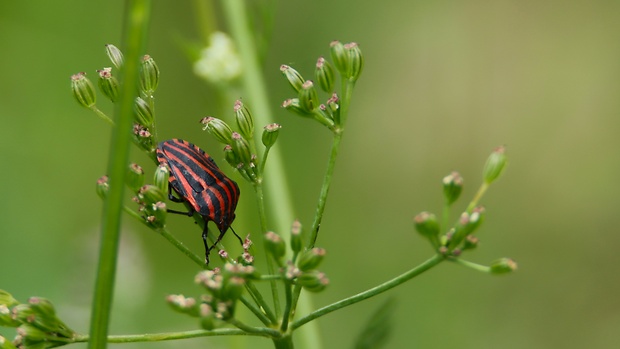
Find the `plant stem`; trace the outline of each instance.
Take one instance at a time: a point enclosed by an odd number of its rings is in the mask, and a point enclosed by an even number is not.
[[[113,120],[103,112],[95,106],[93,104],[93,106],[89,108],[102,119],[109,123],[111,126],[115,126],[115,124]]]
[[[467,213],[471,213],[485,193],[489,186],[489,184],[485,182],[484,181],[476,193],[474,197],[467,207]]]
[[[158,233],[167,240],[175,247],[185,255],[197,264],[201,269],[205,269],[205,263],[204,259],[200,257],[193,252],[180,241],[174,237],[165,227],[163,228],[156,229],[157,234]]]
[[[437,265],[446,259],[444,256],[437,254],[426,261],[412,269],[382,284],[353,296],[342,300],[319,309],[304,317],[290,324],[292,329],[296,329],[313,320],[329,313],[354,304],[382,293],[391,289],[419,275]]]
[[[249,333],[239,329],[229,329],[201,330],[196,330],[176,332],[159,333],[151,334],[123,335],[112,335],[107,337],[108,343],[122,343],[145,342],[155,342],[169,340],[187,339],[201,337],[224,336],[238,336],[240,335],[270,337],[265,333]],[[79,335],[75,337],[74,343],[90,341],[90,336],[86,335]]]
[[[470,268],[481,272],[490,273],[491,268],[488,266],[483,265],[465,260],[460,258],[453,258],[449,259],[449,260],[456,263]]]
[[[106,347],[108,329],[113,293],[119,242],[120,238],[120,224],[123,207],[124,185],[131,141],[131,134],[133,119],[133,106],[138,87],[139,59],[145,39],[150,11],[150,0],[130,0],[126,2],[124,45],[124,49],[126,60],[122,73],[122,82],[119,103],[115,111],[119,127],[113,128],[112,135],[108,172],[110,176],[110,191],[104,205],[104,218],[102,225],[101,243],[95,289],[92,306],[89,348],[98,349]]]

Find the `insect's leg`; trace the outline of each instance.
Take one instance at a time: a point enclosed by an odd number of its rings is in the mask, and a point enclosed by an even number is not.
[[[238,239],[241,245],[243,246],[243,239],[236,233],[232,227],[231,225],[230,228],[233,232],[234,234]]]
[[[175,197],[172,192],[172,188],[170,185],[168,188],[168,197],[171,201],[179,203],[185,201],[181,198]]]
[[[205,222],[205,226],[202,234],[202,238],[204,243],[205,251],[205,264],[209,265],[209,256],[211,248],[216,245],[214,245],[210,248],[209,248],[207,239],[208,235],[208,222]]]
[[[191,209],[187,212],[178,211],[169,209],[167,209],[167,212],[170,213],[176,214],[185,215],[190,217],[193,216],[193,215],[195,211],[192,209]]]

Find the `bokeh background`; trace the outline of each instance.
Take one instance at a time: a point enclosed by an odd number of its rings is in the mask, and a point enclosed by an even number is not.
[[[510,167],[483,200],[489,215],[479,235],[483,244],[468,258],[482,264],[507,255],[519,263],[519,272],[499,278],[447,263],[384,295],[319,319],[325,348],[349,348],[371,314],[390,296],[397,302],[389,348],[614,348],[620,346],[620,280],[618,267],[620,174],[620,2],[611,0],[433,1],[393,1],[373,2],[320,0],[276,2],[272,41],[264,65],[276,121],[284,126],[278,145],[284,154],[297,216],[309,227],[327,157],[330,134],[318,125],[283,112],[277,105],[292,93],[277,69],[284,62],[311,76],[317,56],[328,54],[328,43],[334,39],[360,42],[367,61],[358,86],[318,243],[330,252],[323,268],[332,281],[328,290],[311,298],[318,307],[364,290],[404,271],[432,255],[428,245],[413,232],[411,218],[421,210],[441,210],[441,177],[456,169],[466,180],[464,198],[470,198],[479,184],[482,165],[494,146],[507,145]],[[62,317],[79,332],[87,332],[102,205],[94,191],[96,179],[106,172],[110,127],[74,102],[69,89],[69,75],[84,70],[93,78],[96,70],[109,65],[102,45],[120,42],[122,1],[62,1],[0,1],[0,186],[0,285],[22,301],[35,294],[53,299]],[[194,75],[182,44],[203,40],[194,2],[157,1],[154,5],[148,49],[162,71],[157,101],[160,138],[183,137],[209,150],[222,163],[219,147],[196,123],[206,114],[228,118],[233,105],[222,107],[213,89]],[[159,237],[126,218],[112,327],[113,334],[171,331],[196,328],[195,321],[169,310],[163,299],[169,293],[199,294],[192,281],[197,268]],[[127,348],[271,347],[269,341],[258,339],[202,339],[179,342],[122,345]],[[258,234],[251,189],[244,187],[236,229]],[[186,219],[176,217],[170,222],[171,230],[198,253],[202,248],[198,230]],[[148,168],[148,159],[135,150],[132,159]],[[111,105],[101,102],[101,109],[111,111]]]

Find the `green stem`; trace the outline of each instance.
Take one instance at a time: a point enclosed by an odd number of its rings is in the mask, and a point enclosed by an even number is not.
[[[229,323],[245,332],[257,335],[261,335],[267,337],[277,338],[281,335],[279,331],[270,328],[260,327],[253,327],[246,324],[234,318],[227,320],[228,324]]]
[[[308,248],[313,248],[316,242],[326,203],[331,183],[340,145],[342,138],[342,130],[334,135],[331,148],[329,161],[318,201],[317,207],[311,229],[311,234],[309,246]]]
[[[485,193],[488,188],[489,188],[489,184],[485,182],[483,182],[472,200],[469,204],[467,208],[467,213],[471,213]]]
[[[260,220],[261,224],[261,229],[263,233],[267,233],[267,227],[265,207],[263,189],[262,185],[261,180],[256,182],[254,188],[255,188],[258,207]],[[280,314],[280,305],[277,288],[276,280],[270,280],[270,286],[274,304],[274,307],[276,314]],[[274,274],[274,268],[273,263],[270,257],[270,253],[267,244],[264,243],[263,246],[267,265],[268,273],[270,274]]]
[[[94,105],[93,106],[89,108],[102,119],[109,123],[111,126],[115,126],[115,124],[113,120],[106,114],[99,109]]]
[[[224,336],[236,336],[240,335],[255,336],[269,337],[269,335],[262,333],[251,333],[238,329],[217,329],[209,331],[203,330],[196,330],[176,332],[149,334],[127,335],[112,335],[107,337],[108,343],[122,343],[145,342],[154,342],[170,340],[187,339],[201,337]],[[74,342],[86,342],[90,340],[90,336],[86,335],[76,335]]]
[[[205,263],[204,259],[200,257],[193,252],[180,241],[164,228],[161,228],[154,230],[167,240],[175,247],[195,263],[202,269],[206,268],[205,267]]]
[[[382,284],[353,296],[342,300],[319,309],[304,317],[294,322],[291,326],[292,329],[296,329],[313,320],[327,314],[332,312],[354,304],[382,293],[391,289],[419,275],[437,265],[446,259],[444,256],[437,254],[421,264],[414,268]]]
[[[266,315],[261,309],[250,302],[245,297],[241,297],[240,300],[263,324],[268,326],[274,322],[267,316]],[[256,301],[256,298],[253,299]]]
[[[489,266],[487,266],[476,263],[461,259],[462,258],[452,258],[448,260],[467,267],[481,272],[490,273],[491,269]]]
[[[123,208],[124,185],[131,141],[131,134],[133,119],[133,105],[138,87],[139,59],[145,40],[150,10],[150,0],[130,0],[126,2],[124,44],[125,64],[122,74],[122,84],[118,106],[115,111],[119,126],[113,129],[112,134],[108,171],[110,178],[110,190],[104,206],[104,218],[102,225],[101,243],[95,289],[92,306],[89,348],[97,349],[106,347],[114,285],[120,233],[121,212]]]

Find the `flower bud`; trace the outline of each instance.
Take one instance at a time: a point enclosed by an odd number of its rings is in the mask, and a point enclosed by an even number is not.
[[[140,74],[140,82],[142,91],[148,96],[152,95],[157,88],[159,82],[159,78],[160,72],[158,67],[154,60],[148,55],[144,55],[142,59]]]
[[[442,182],[443,184],[443,190],[444,196],[448,205],[450,205],[456,201],[459,197],[462,191],[463,185],[463,179],[458,172],[452,172],[451,174],[443,178]]]
[[[215,329],[216,322],[215,313],[212,308],[209,304],[201,303],[199,307],[200,323],[202,328],[209,331]]]
[[[336,68],[342,76],[347,76],[349,55],[347,51],[342,43],[338,41],[332,41],[330,44],[330,51],[332,60]]]
[[[7,307],[11,307],[15,305],[20,304],[19,303],[11,294],[4,290],[0,289],[0,305],[6,305]]]
[[[302,242],[301,234],[302,230],[302,226],[299,220],[295,220],[292,225],[291,228],[291,248],[295,254],[299,253],[301,251],[303,243]]]
[[[144,184],[144,172],[142,168],[138,165],[134,163],[131,163],[128,168],[128,172],[126,178],[126,183],[131,190],[135,192],[139,191]]]
[[[98,196],[102,199],[105,199],[107,196],[108,191],[109,193],[109,188],[108,177],[106,176],[101,176],[97,181],[96,191]]]
[[[232,276],[226,281],[221,294],[223,299],[230,300],[237,300],[242,295],[245,285],[246,281],[242,277],[236,276]]]
[[[106,44],[108,45],[105,45],[106,52],[110,60],[118,70],[123,66],[123,55],[121,51],[115,46],[111,44]]]
[[[114,103],[118,99],[119,89],[119,83],[117,79],[112,75],[111,70],[113,68],[104,68],[101,70],[96,70],[99,74],[98,86],[103,94]]]
[[[330,93],[333,91],[334,83],[334,69],[331,64],[322,57],[319,57],[316,64],[315,75],[316,80],[323,91]]]
[[[286,78],[293,89],[297,92],[299,92],[302,86],[305,81],[301,74],[293,68],[287,65],[281,65],[280,70]]]
[[[308,291],[313,292],[319,292],[324,290],[329,283],[329,279],[325,275],[325,274],[316,270],[312,270],[307,272],[303,272],[297,279],[297,281],[302,287]]]
[[[309,113],[319,106],[320,103],[318,98],[318,94],[316,88],[311,80],[307,80],[302,86],[301,90],[299,92],[299,100],[300,106],[304,111]]]
[[[152,185],[143,185],[140,189],[138,194],[141,200],[147,205],[155,203],[159,201],[165,201],[165,196],[163,192],[156,186]]]
[[[156,169],[154,173],[154,185],[158,187],[162,192],[163,194],[168,193],[169,189],[169,181],[170,173],[168,167],[164,165],[159,165]]]
[[[167,207],[165,203],[161,201],[159,201],[147,206],[149,210],[145,210],[147,215],[147,222],[152,226],[158,228],[163,227],[165,224],[167,213]]]
[[[435,239],[438,237],[440,228],[437,218],[434,214],[427,212],[422,212],[414,217],[414,226],[417,232],[423,236],[430,239]]]
[[[238,168],[236,167],[242,162],[237,154],[233,149],[231,145],[226,145],[223,150],[226,161],[234,168]]]
[[[297,261],[297,265],[300,270],[305,272],[314,269],[318,267],[323,260],[326,253],[325,249],[316,247],[309,250],[307,250],[301,253]]]
[[[479,242],[479,238],[473,235],[467,235],[463,243],[463,245],[461,249],[462,251],[475,249],[478,246]]]
[[[362,72],[364,62],[362,52],[357,43],[352,42],[344,45],[345,50],[348,52],[348,62],[347,77],[350,81],[354,81],[358,80]]]
[[[86,108],[90,108],[95,105],[96,101],[96,96],[93,84],[91,82],[86,76],[85,72],[81,72],[71,76],[71,87],[74,97],[79,104]]]
[[[166,298],[166,302],[170,305],[172,309],[178,312],[188,314],[194,316],[199,316],[199,307],[195,299],[190,297],[186,298],[185,296],[181,295],[168,295]]]
[[[489,184],[495,180],[500,176],[504,169],[507,162],[507,158],[505,154],[505,146],[500,146],[494,150],[487,160],[483,170],[484,182],[487,184]]]
[[[7,305],[3,304],[0,304],[0,326],[3,327],[17,327],[22,323],[12,318],[10,309],[9,309]]]
[[[248,140],[252,140],[254,132],[254,121],[252,116],[248,108],[238,99],[235,103],[234,109],[236,122],[241,134]]]
[[[307,111],[301,106],[299,98],[291,98],[293,99],[289,99],[285,100],[282,104],[282,107],[299,115],[303,117],[308,117],[312,116],[312,113]]]
[[[280,125],[276,123],[271,123],[273,124],[266,125],[264,128],[262,136],[262,142],[265,147],[268,148],[272,147],[275,143],[278,137],[280,129],[281,129],[281,125]]]
[[[286,248],[284,240],[277,234],[271,231],[270,231],[265,234],[264,242],[266,246],[268,251],[273,255],[274,259],[278,260],[284,256],[286,252]]]
[[[451,235],[449,246],[453,248],[457,247],[468,235],[472,233],[480,226],[484,219],[485,213],[485,209],[480,206],[473,209],[471,213],[463,212],[460,217],[459,221],[455,227],[454,233]]]
[[[250,166],[251,158],[251,153],[249,144],[238,132],[233,132],[231,136],[233,141],[232,143],[232,147],[235,152],[239,157],[242,163],[246,166]]]
[[[493,262],[490,267],[490,272],[494,274],[504,274],[512,272],[517,270],[517,263],[513,260],[509,258],[502,258]]]
[[[203,130],[206,130],[221,143],[226,144],[232,144],[232,129],[223,120],[213,117],[205,117],[200,120],[200,123],[204,125]]]
[[[55,317],[56,313],[53,304],[47,299],[39,297],[30,297],[28,302],[32,310],[36,313],[44,317]]]
[[[151,107],[150,106],[147,101],[140,97],[136,97],[135,104],[134,103],[135,117],[136,121],[141,125],[147,127],[152,126],[154,119]]]

